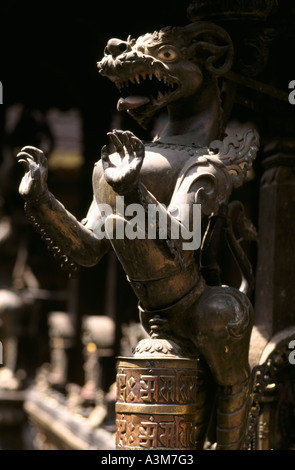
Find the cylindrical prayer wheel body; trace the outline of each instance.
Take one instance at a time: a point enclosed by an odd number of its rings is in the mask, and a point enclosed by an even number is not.
[[[207,424],[206,388],[204,381],[205,377],[198,360],[175,358],[158,358],[152,359],[142,358],[119,358],[117,369],[117,381],[116,424],[117,428],[116,449],[149,450],[192,450],[200,447]]]

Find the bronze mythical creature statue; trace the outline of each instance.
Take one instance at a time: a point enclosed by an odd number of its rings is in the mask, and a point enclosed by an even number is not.
[[[20,185],[20,194],[24,197],[28,215],[36,227],[51,244],[51,248],[64,256],[65,265],[94,266],[110,249],[115,251],[139,300],[140,320],[153,339],[159,338],[180,357],[199,358],[200,364],[212,378],[217,387],[216,416],[216,435],[217,449],[243,449],[250,404],[250,372],[248,362],[249,341],[252,327],[253,313],[248,296],[241,290],[206,281],[203,272],[210,257],[205,249],[202,260],[200,245],[184,250],[184,239],[173,236],[173,227],[188,223],[182,216],[182,207],[189,207],[191,216],[196,204],[201,204],[201,219],[218,217],[226,220],[231,189],[242,184],[258,149],[258,137],[255,131],[249,131],[242,137],[224,135],[225,124],[220,92],[219,80],[231,67],[233,56],[232,40],[223,29],[213,24],[200,22],[181,27],[167,27],[157,32],[129,40],[110,39],[106,47],[104,57],[98,64],[99,73],[109,78],[121,92],[117,110],[127,110],[144,128],[158,110],[168,107],[168,123],[162,134],[151,142],[144,143],[128,131],[114,130],[108,134],[115,150],[112,154],[106,145],[102,149],[101,159],[95,164],[93,175],[94,199],[85,220],[78,222],[49,191],[46,184],[47,170],[46,158],[41,150],[31,147],[24,147],[17,157],[27,170]],[[166,237],[160,237],[161,227],[157,226],[158,236],[151,239],[147,236],[137,237],[116,236],[122,226],[126,229],[130,223],[132,214],[123,213],[116,204],[118,196],[124,196],[124,208],[136,203],[143,207],[147,218],[150,204],[155,204],[169,222]],[[195,437],[195,448],[203,448],[205,436],[212,407],[206,400],[198,412],[202,418]],[[106,215],[102,213],[103,204],[112,207],[112,213]],[[151,346],[145,342],[137,346],[137,352]],[[191,218],[186,229],[191,229]]]

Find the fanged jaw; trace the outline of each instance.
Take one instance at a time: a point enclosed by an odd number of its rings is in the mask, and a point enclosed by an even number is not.
[[[117,106],[119,111],[138,108],[149,103],[154,106],[159,106],[165,104],[172,93],[176,91],[179,86],[178,81],[174,78],[156,69],[149,72],[144,71],[133,75],[124,80],[116,80],[115,83],[122,96],[119,100]]]

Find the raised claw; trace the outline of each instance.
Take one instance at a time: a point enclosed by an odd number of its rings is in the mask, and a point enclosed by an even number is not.
[[[101,153],[102,164],[106,181],[112,186],[114,190],[120,194],[125,194],[129,192],[134,188],[138,181],[139,173],[142,165],[145,152],[144,144],[130,131],[122,131],[114,130],[108,133],[110,139],[115,148],[116,152],[120,158],[114,159],[110,156],[106,146],[103,146]]]
[[[39,162],[43,163],[42,161],[46,160],[46,158],[42,150],[39,149],[33,146],[26,146],[22,148],[20,153],[25,153],[29,156],[27,157],[33,158],[38,164]]]
[[[48,170],[47,165],[47,160],[42,150],[36,148],[31,146],[24,146],[16,156],[19,162],[26,170],[19,187],[19,193],[26,199],[35,200],[39,199],[41,195],[47,194],[47,182],[46,184]]]
[[[145,149],[144,145],[141,140],[136,137],[137,136],[132,135],[130,138],[133,150],[138,158],[142,159],[143,158],[145,153]]]
[[[38,164],[31,155],[26,152],[20,152],[17,156],[18,160],[18,164],[19,162],[24,168],[26,173],[28,173],[30,172],[32,177],[33,177],[33,173],[38,169]]]
[[[124,147],[125,147],[130,156],[136,154],[136,157],[144,157],[144,146],[141,140],[136,137],[133,133],[129,131],[114,130],[107,134],[110,138],[115,147],[117,152],[122,156],[124,156]],[[139,151],[142,154],[137,155]]]
[[[131,140],[131,137],[134,135],[129,131],[123,131],[121,134],[121,140],[124,146],[126,147],[127,151],[129,153],[130,157],[134,152]]]
[[[29,170],[29,164],[28,159],[32,159],[33,158],[24,152],[19,152],[17,155],[18,163],[19,163],[26,169],[24,170]]]
[[[124,148],[122,143],[119,137],[119,132],[114,130],[115,131],[109,132],[107,134],[114,146],[117,152],[122,156],[124,156]]]

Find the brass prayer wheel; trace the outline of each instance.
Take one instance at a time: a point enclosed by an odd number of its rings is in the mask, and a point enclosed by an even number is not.
[[[199,360],[179,358],[138,358],[128,357],[119,359],[117,369],[116,436],[116,450],[122,449],[139,450],[194,450],[202,444],[199,440],[204,434],[204,428],[207,424],[206,411],[205,375],[201,368]]]

